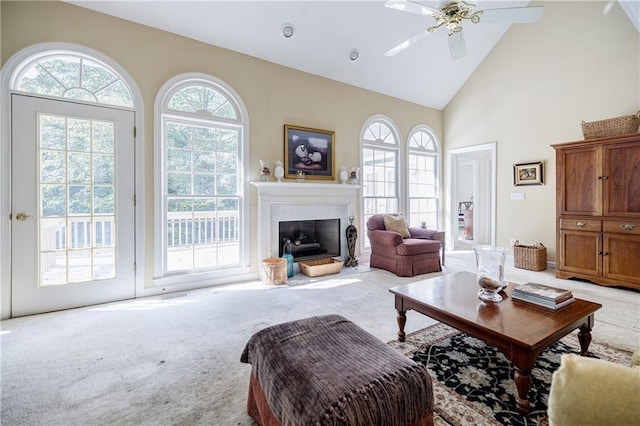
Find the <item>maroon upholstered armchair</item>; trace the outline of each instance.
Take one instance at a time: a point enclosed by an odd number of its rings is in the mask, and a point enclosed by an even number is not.
[[[404,237],[398,232],[386,229],[384,215],[376,213],[367,222],[367,235],[370,241],[371,251],[370,266],[386,270],[403,277],[410,277],[422,274],[441,271],[440,251],[442,248],[443,254],[442,264],[444,262],[444,232],[413,227],[407,227],[408,234]]]

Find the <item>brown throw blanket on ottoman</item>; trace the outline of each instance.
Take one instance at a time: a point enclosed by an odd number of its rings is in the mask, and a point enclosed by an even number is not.
[[[326,315],[281,324],[258,331],[250,338],[241,356],[241,361],[253,365],[248,404],[248,413],[262,425],[432,425],[432,391],[430,377],[425,367],[403,356],[342,316]]]

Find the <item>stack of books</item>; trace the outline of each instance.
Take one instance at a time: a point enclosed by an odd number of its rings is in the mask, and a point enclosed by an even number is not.
[[[536,283],[527,283],[514,287],[511,296],[514,299],[523,301],[547,308],[557,310],[574,302],[575,300],[571,291]]]

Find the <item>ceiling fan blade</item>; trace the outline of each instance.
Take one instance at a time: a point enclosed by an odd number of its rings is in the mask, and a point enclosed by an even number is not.
[[[448,40],[450,59],[453,60],[457,60],[463,58],[467,54],[466,48],[466,44],[464,38],[463,31],[458,31],[448,36]]]
[[[393,56],[397,54],[421,40],[430,34],[432,34],[427,30],[426,30],[408,39],[386,52],[385,51],[385,56]]]
[[[536,6],[534,7],[511,8],[487,9],[480,12],[481,14],[479,19],[479,23],[532,23],[537,21],[543,14],[544,10],[544,6]]]
[[[425,16],[429,16],[439,11],[439,10],[428,6],[406,0],[389,0],[385,2],[385,6],[392,9],[408,12]]]

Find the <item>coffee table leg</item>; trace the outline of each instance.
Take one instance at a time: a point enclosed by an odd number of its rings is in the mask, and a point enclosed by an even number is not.
[[[531,368],[527,369],[522,369],[516,366],[515,367],[516,370],[514,376],[518,394],[516,398],[516,404],[519,411],[523,413],[528,413],[530,410],[530,404],[527,397],[531,384],[531,375],[530,377]]]
[[[406,311],[404,310],[399,310],[398,308],[397,313],[397,320],[399,329],[398,334],[398,339],[401,343],[405,341],[405,334],[404,329],[406,322]]]
[[[588,349],[592,338],[591,335],[591,328],[588,324],[584,324],[579,328],[578,337],[580,344],[581,349],[580,356],[588,356]]]

